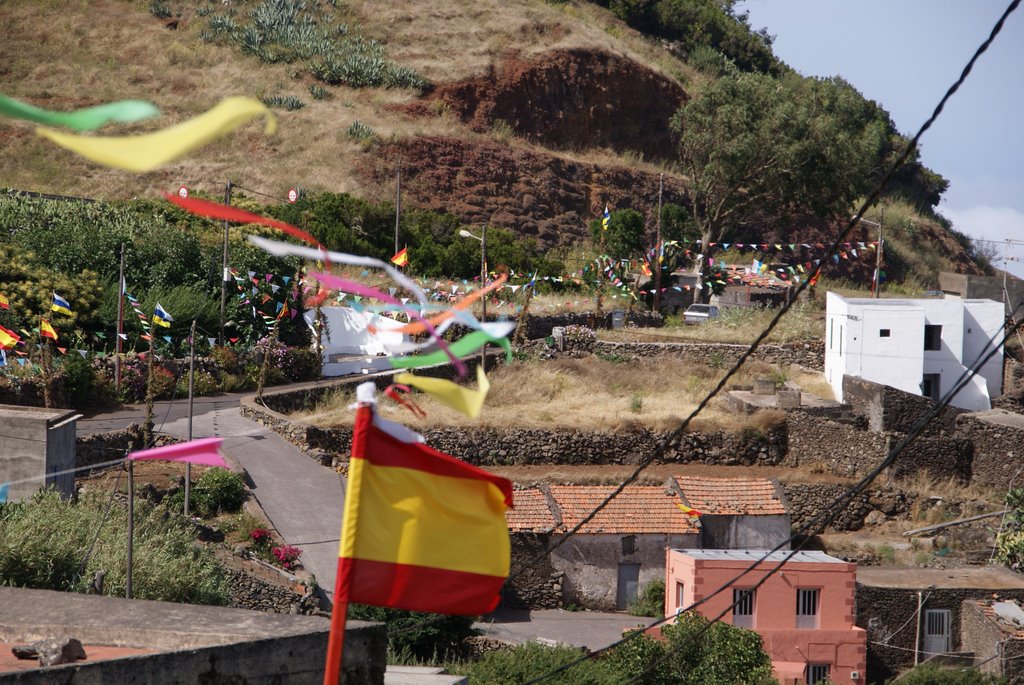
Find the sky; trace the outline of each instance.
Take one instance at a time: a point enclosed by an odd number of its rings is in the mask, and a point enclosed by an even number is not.
[[[841,76],[868,98],[879,102],[891,115],[901,133],[910,136],[917,131],[1009,4],[1009,0],[740,0],[735,10],[748,12],[753,29],[765,28],[774,37],[774,54],[797,71],[808,76]],[[953,222],[956,229],[974,238],[998,241],[996,267],[1002,266],[1003,241],[1008,238],[1023,242],[1009,247],[1008,271],[1024,278],[1024,56],[1024,7],[1011,14],[999,35],[921,142],[921,162],[951,181],[938,210]]]

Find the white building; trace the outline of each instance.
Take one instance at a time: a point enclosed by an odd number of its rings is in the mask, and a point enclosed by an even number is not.
[[[843,375],[850,375],[937,400],[949,391],[963,372],[991,349],[992,342],[1001,340],[1004,304],[992,300],[926,299],[890,299],[846,298],[829,291],[827,298],[825,373],[838,401],[843,401]],[[1000,348],[965,387],[952,400],[951,405],[970,410],[991,409],[990,399],[1002,393],[1003,352]]]

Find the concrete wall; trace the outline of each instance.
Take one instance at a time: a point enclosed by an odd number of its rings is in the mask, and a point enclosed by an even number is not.
[[[698,535],[666,535],[645,534],[635,536],[635,550],[633,554],[624,554],[622,542],[624,535],[612,534],[578,534],[552,553],[552,565],[555,570],[565,573],[562,585],[565,604],[575,604],[589,609],[611,611],[616,610],[616,594],[618,582],[618,564],[623,563],[640,563],[639,586],[640,590],[652,580],[665,580],[665,551],[667,547],[696,546],[698,542]]]
[[[721,516],[705,513],[700,517],[701,529],[700,539],[702,548],[707,549],[771,549],[787,540],[791,533],[790,517],[786,515],[754,516]],[[783,549],[789,549],[788,543]]]
[[[939,272],[939,285],[941,290],[949,296],[954,296],[964,299],[986,299],[1003,303],[1003,276],[986,276],[959,274],[951,272]],[[1009,307],[1005,314],[1024,303],[1024,280],[1010,275],[1006,280],[1006,286],[1009,296]]]
[[[199,683],[240,685],[271,682],[322,683],[329,622],[326,618],[272,614],[235,609],[36,590],[0,587],[0,642],[30,642],[41,639],[75,637],[85,645],[94,644],[147,648],[160,653],[91,663],[87,661],[33,671],[0,674],[0,684],[43,685],[107,683]],[[386,659],[386,635],[383,625],[350,620],[346,629],[344,671],[346,682],[382,685]]]
[[[11,485],[9,495],[10,500],[19,500],[29,497],[45,485],[53,485],[65,496],[71,496],[74,486],[74,475],[70,473],[59,476],[43,476],[75,467],[75,420],[78,415],[71,411],[2,405],[0,409],[0,422],[3,426],[0,436],[0,482],[15,481],[28,478],[40,479]]]

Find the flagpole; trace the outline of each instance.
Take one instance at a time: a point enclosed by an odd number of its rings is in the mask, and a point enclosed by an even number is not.
[[[347,588],[349,584],[349,563],[339,564],[334,593],[334,602],[332,610],[324,675],[323,685],[339,685],[341,678],[341,670],[348,605],[347,596]]]
[[[128,509],[127,532],[126,577],[126,599],[132,599],[133,544],[134,518],[134,483],[133,460],[127,459],[128,477]]]
[[[118,305],[115,356],[114,362],[115,388],[117,394],[120,395],[121,383],[121,366],[122,340],[124,312],[124,300],[125,282],[124,278],[125,260],[124,243],[121,243],[118,289]]]
[[[654,262],[655,262],[654,281],[654,287],[655,291],[653,301],[653,311],[657,314],[660,310],[660,294],[662,263],[661,258],[662,222],[662,206],[663,184],[664,173],[661,173],[659,179],[658,211],[657,222],[657,231]]]
[[[193,412],[194,394],[195,348],[196,318],[192,323],[189,340],[190,344],[189,369],[188,398],[187,433],[187,438],[189,442],[193,439]],[[190,511],[191,463],[186,461],[185,468],[184,499],[184,516],[189,517]]]

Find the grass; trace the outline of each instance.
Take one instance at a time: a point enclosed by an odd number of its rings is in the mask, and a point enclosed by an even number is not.
[[[381,414],[423,429],[434,426],[486,426],[502,428],[587,428],[591,430],[626,431],[642,427],[658,430],[672,430],[720,378],[721,372],[696,363],[670,358],[642,358],[631,364],[621,364],[591,357],[583,359],[563,359],[547,362],[518,362],[498,367],[489,376],[492,387],[481,420],[472,420],[435,402],[428,396],[417,394],[415,399],[427,413],[427,419],[417,419],[391,403],[381,403]],[[766,419],[761,416],[738,417],[730,411],[713,405],[691,425],[694,430],[741,430],[748,428],[764,429]],[[350,396],[341,394],[326,399],[312,411],[295,414],[295,418],[326,426],[351,424]],[[754,378],[770,374],[773,366],[762,362],[749,362],[735,378],[736,385],[751,385]],[[788,377],[804,388],[823,384],[820,375],[793,367],[786,370]]]

